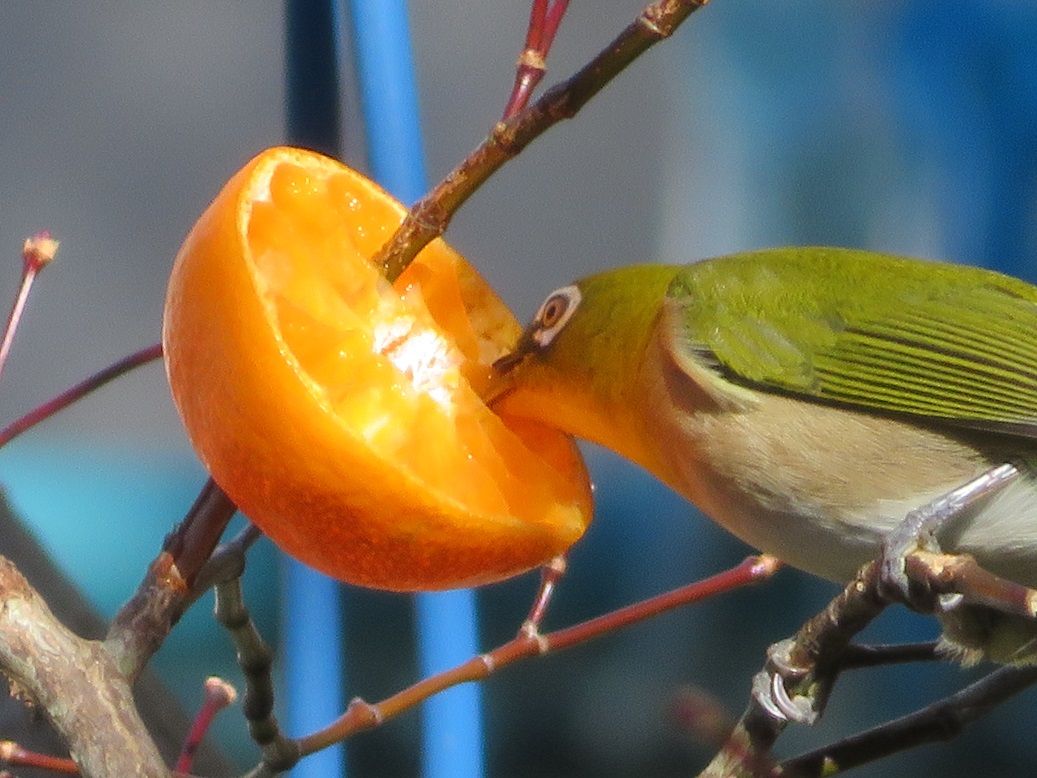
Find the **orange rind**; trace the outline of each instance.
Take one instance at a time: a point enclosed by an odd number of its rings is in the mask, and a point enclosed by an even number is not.
[[[393,285],[369,261],[402,221],[406,209],[373,182],[335,160],[304,150],[280,147],[262,152],[231,179],[194,226],[175,259],[165,307],[163,344],[171,392],[194,449],[216,482],[252,521],[288,554],[329,575],[358,585],[395,590],[439,589],[488,583],[526,571],[567,550],[584,532],[592,513],[590,488],[583,462],[572,440],[553,429],[496,415],[479,398],[493,361],[514,345],[521,328],[476,270],[440,239],[427,246]]]

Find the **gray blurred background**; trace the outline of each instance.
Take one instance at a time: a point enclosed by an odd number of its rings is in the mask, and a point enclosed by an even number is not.
[[[524,320],[548,290],[586,272],[636,261],[675,262],[772,244],[830,243],[988,264],[1034,280],[1037,149],[1037,6],[1029,3],[715,0],[668,41],[636,63],[575,119],[552,130],[491,180],[458,215],[446,237],[481,269]],[[258,150],[284,140],[283,8],[281,2],[71,3],[8,0],[0,5],[0,269],[0,305],[14,297],[24,236],[45,227],[63,241],[57,262],[43,273],[0,386],[2,424],[101,367],[158,339],[166,275],[181,239],[223,181]],[[789,571],[780,583],[664,618],[555,658],[515,668],[485,684],[490,775],[686,775],[712,752],[680,731],[669,708],[682,683],[705,687],[737,714],[767,644],[788,634],[831,595],[834,589]],[[131,591],[168,528],[182,516],[204,478],[182,434],[159,366],[152,365],[104,390],[0,451],[0,482],[27,523],[102,612],[110,615]],[[747,553],[650,480],[601,452],[591,451],[601,508],[587,540],[577,548],[551,622],[559,625],[714,571]],[[439,178],[482,138],[504,105],[527,19],[527,2],[411,3],[430,176]],[[957,742],[885,761],[858,774],[1026,775],[1034,762],[1032,694],[977,726]],[[350,592],[349,693],[378,698],[414,680],[406,597]],[[820,732],[793,732],[781,745],[790,753],[915,706],[963,682],[954,669],[910,668],[842,680]],[[201,606],[192,613],[155,662],[188,706],[196,705],[206,673],[234,675],[232,649]],[[551,57],[548,83],[580,66],[641,9],[638,0],[574,0]],[[349,746],[353,775],[410,775],[416,770],[416,716],[411,715]],[[504,640],[521,619],[535,582],[528,577],[481,594],[485,646]],[[277,644],[275,553],[268,545],[253,556],[247,579],[265,634]],[[363,150],[355,97],[347,78],[343,122],[345,161],[362,168]],[[873,632],[884,639],[913,639],[934,633],[929,622],[894,611]],[[255,758],[236,712],[219,724],[221,743],[244,766]]]

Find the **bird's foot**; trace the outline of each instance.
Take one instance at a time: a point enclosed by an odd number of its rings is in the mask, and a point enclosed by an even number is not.
[[[936,534],[951,520],[979,500],[994,495],[1017,478],[1021,472],[1014,464],[1006,463],[990,469],[976,478],[922,506],[909,512],[901,523],[883,542],[879,559],[879,575],[877,585],[879,595],[888,601],[903,602],[913,609],[925,612],[947,612],[957,607],[963,600],[961,593],[937,593],[923,583],[912,579],[907,572],[907,557],[918,551],[942,554]]]
[[[884,539],[878,561],[879,567],[876,587],[878,595],[888,602],[901,602],[918,611],[927,612],[950,610],[957,605],[956,598],[960,601],[960,594],[935,594],[924,582],[913,579],[907,572],[907,557],[916,552],[922,551],[938,554],[943,553],[928,520],[932,517],[929,511],[933,503],[920,509],[911,511],[900,525]]]
[[[765,668],[754,676],[752,687],[752,697],[776,721],[813,725],[818,718],[830,684],[829,680],[813,677],[814,668],[797,664],[792,657],[792,651],[795,644],[793,639],[785,639],[770,646],[767,652],[768,660]]]

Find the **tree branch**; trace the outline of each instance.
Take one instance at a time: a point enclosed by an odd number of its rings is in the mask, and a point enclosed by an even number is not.
[[[8,559],[0,556],[0,664],[10,680],[13,693],[44,710],[58,732],[65,740],[82,773],[87,776],[136,776],[162,778],[170,773],[137,712],[130,687],[114,659],[100,642],[80,639],[59,622],[42,599]]]
[[[1006,700],[1037,682],[1037,667],[1003,667],[958,692],[911,714],[885,723],[839,742],[786,761],[781,767],[781,776],[789,778],[819,778],[847,770],[923,744],[954,739],[969,724],[988,713]]]
[[[707,4],[709,0],[660,0],[649,6],[607,46],[576,74],[551,88],[533,104],[510,119],[496,123],[488,137],[424,197],[413,206],[404,221],[388,243],[379,250],[373,261],[381,265],[387,278],[393,281],[427,244],[444,233],[454,213],[492,174],[546,130],[563,119],[572,117],[630,63],[656,43],[669,37],[687,17]]]

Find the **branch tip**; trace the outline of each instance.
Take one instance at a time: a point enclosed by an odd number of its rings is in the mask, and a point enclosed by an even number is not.
[[[43,230],[27,238],[23,245],[22,254],[25,272],[36,273],[55,259],[60,242],[52,237],[49,231]]]
[[[211,676],[204,682],[205,695],[206,701],[211,701],[213,705],[219,706],[221,708],[227,707],[235,703],[237,699],[237,692],[234,686],[228,682],[216,676]]]

